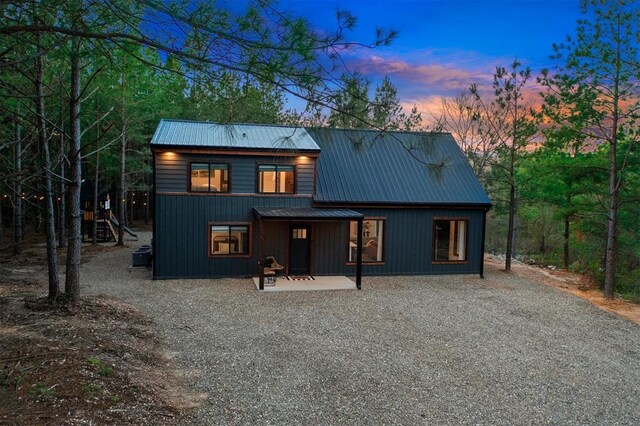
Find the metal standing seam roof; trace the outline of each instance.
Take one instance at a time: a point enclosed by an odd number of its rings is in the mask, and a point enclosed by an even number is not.
[[[458,205],[479,205],[490,206],[491,202],[464,155],[452,136],[446,133],[408,132],[388,132],[382,133],[378,131],[319,128],[307,128],[309,133],[320,147],[322,152],[317,162],[317,183],[314,201],[320,203],[421,204]]]
[[[304,127],[251,124],[219,124],[217,123],[162,119],[151,141],[151,146],[176,146],[210,148],[235,149],[239,148],[250,149],[288,151],[320,151],[319,147]]]
[[[313,208],[296,208],[264,207],[253,207],[254,215],[260,219],[273,219],[271,220],[283,219],[287,220],[292,219],[304,219],[327,220],[347,220],[363,218],[363,214],[354,211],[349,209],[335,209]]]
[[[234,149],[247,149],[273,151],[310,152],[322,152],[317,163],[317,181],[314,201],[318,203],[373,204],[408,204],[477,205],[490,206],[491,202],[464,155],[452,136],[446,133],[410,132],[382,132],[375,130],[334,129],[252,124],[223,124],[178,120],[161,120],[151,142],[151,146]]]

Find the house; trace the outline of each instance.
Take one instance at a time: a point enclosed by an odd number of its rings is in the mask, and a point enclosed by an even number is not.
[[[445,133],[379,131],[240,124],[222,124],[162,119],[151,141],[153,157],[154,218],[153,239],[154,251],[153,274],[155,279],[254,276],[258,273],[258,260],[270,255],[283,264],[287,275],[356,275],[359,285],[361,272],[368,275],[431,274],[483,274],[483,260],[486,213],[491,206],[491,202],[452,136]]]

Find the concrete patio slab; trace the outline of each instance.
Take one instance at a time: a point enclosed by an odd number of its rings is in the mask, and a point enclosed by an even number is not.
[[[345,276],[314,276],[314,280],[289,280],[285,277],[279,277],[274,285],[267,285],[265,282],[264,292],[306,291],[331,290],[352,290],[357,289],[355,282]],[[253,281],[257,289],[259,289],[259,278],[254,276]]]

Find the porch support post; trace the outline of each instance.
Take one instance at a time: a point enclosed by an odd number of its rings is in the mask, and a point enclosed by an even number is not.
[[[361,289],[362,264],[362,252],[363,240],[362,236],[363,232],[363,219],[362,217],[357,220],[357,248],[356,271],[356,283],[357,289]]]
[[[264,266],[261,262],[263,258],[263,239],[264,241],[262,222],[261,217],[258,220],[258,261],[259,283],[259,290],[264,290]]]
[[[484,260],[485,244],[486,222],[487,209],[483,210],[482,232],[481,241],[480,264],[480,278],[484,278]]]

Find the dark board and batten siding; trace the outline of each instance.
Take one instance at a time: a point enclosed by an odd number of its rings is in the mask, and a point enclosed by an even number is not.
[[[156,270],[156,278],[205,278],[231,276],[247,276],[257,273],[257,249],[258,235],[257,224],[253,219],[252,206],[281,206],[297,208],[311,207],[311,198],[266,196],[257,197],[251,196],[225,197],[177,195],[157,195],[157,201],[155,254]],[[251,223],[251,256],[239,257],[209,257],[208,253],[209,235],[208,224],[212,222],[221,223]],[[265,235],[265,240],[269,241],[270,235]],[[283,239],[288,235],[285,231]]]
[[[363,264],[363,275],[452,274],[481,273],[482,231],[484,210],[387,208],[371,209],[353,208],[367,217],[385,218],[383,235],[384,243],[384,264],[378,265]],[[331,223],[316,224],[314,236],[314,273],[318,275],[344,274],[349,275],[355,274],[355,265],[347,265],[348,228],[347,222]],[[467,245],[467,263],[433,263],[433,222],[434,218],[467,218],[469,222]]]
[[[213,162],[226,163],[230,165],[230,184],[232,193],[249,194],[255,193],[257,188],[256,180],[257,172],[257,164],[296,164],[297,194],[309,195],[313,194],[315,174],[315,159],[311,158],[256,156],[239,156],[207,155],[176,153],[158,153],[156,157],[156,193],[183,193],[188,191],[189,173],[189,165],[193,162]]]
[[[230,276],[249,276],[257,273],[258,228],[252,213],[252,206],[288,207],[301,208],[312,206],[310,198],[240,196],[236,197],[197,197],[185,195],[158,195],[157,230],[163,230],[156,235],[156,278],[208,278]],[[354,209],[368,217],[385,217],[384,242],[384,265],[363,265],[364,275],[438,274],[479,273],[481,269],[481,230],[484,210],[433,209]],[[313,273],[317,275],[355,275],[355,265],[347,265],[348,221],[323,221],[313,223],[312,237]],[[469,218],[467,249],[468,262],[463,263],[433,264],[433,220],[437,218]],[[251,257],[208,257],[208,226],[210,222],[228,223],[239,222],[251,223]],[[289,221],[264,221],[262,227],[264,232],[263,255],[274,255],[282,264],[287,262],[287,245]]]

